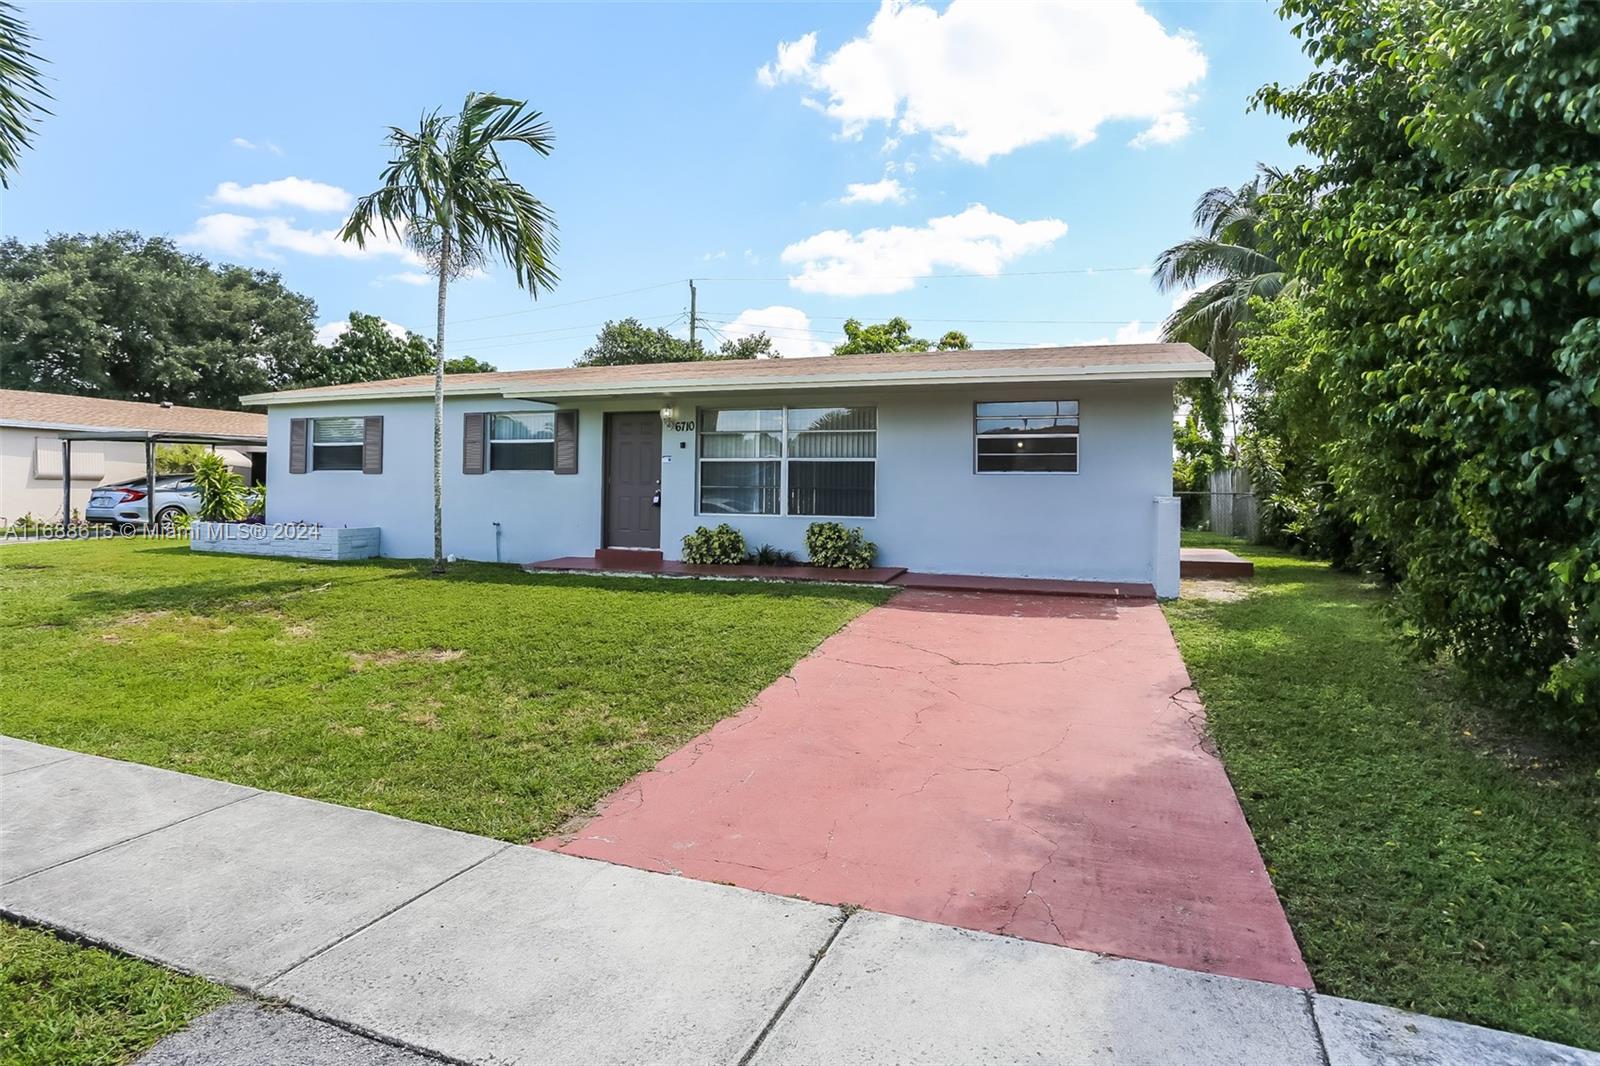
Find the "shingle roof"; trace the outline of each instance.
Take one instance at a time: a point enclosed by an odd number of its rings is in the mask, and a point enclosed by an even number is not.
[[[971,381],[1172,378],[1210,375],[1211,360],[1188,344],[1126,344],[974,351],[883,354],[790,359],[716,360],[607,367],[580,367],[447,375],[446,392],[456,394],[599,396],[613,394],[709,392],[803,385],[821,387],[955,383]],[[373,396],[408,396],[432,392],[433,378],[425,376],[245,396],[242,403],[263,404]]]
[[[18,390],[0,390],[0,424],[83,430],[143,430],[160,432],[263,437],[267,435],[267,420],[264,414],[179,406],[164,407],[159,404],[114,400]]]

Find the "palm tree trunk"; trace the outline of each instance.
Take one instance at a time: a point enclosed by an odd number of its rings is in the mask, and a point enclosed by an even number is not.
[[[442,534],[442,444],[444,413],[443,386],[444,382],[446,306],[450,256],[450,235],[447,231],[443,234],[439,251],[436,338],[436,359],[434,381],[433,459],[433,481],[434,557],[432,573],[443,574],[446,568]]]

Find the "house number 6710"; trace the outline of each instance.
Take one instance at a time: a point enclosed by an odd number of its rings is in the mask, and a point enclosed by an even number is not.
[[[672,429],[677,432],[693,432],[695,429],[695,420],[680,420],[672,423]]]

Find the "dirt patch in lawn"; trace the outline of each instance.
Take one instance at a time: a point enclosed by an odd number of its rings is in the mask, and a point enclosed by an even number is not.
[[[432,662],[437,663],[456,661],[465,656],[465,650],[434,648],[417,651],[409,651],[394,649],[378,652],[348,652],[351,661],[350,670],[358,672],[369,666],[386,666],[407,663]]]
[[[1251,588],[1246,584],[1236,580],[1224,579],[1190,578],[1181,581],[1180,598],[1218,602],[1236,602],[1248,598],[1251,594]]]
[[[172,612],[168,610],[148,610],[144,611],[133,611],[118,618],[111,624],[115,628],[125,628],[143,626],[171,616]]]

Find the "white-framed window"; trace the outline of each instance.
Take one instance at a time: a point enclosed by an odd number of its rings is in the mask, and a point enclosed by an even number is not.
[[[698,452],[699,475],[698,514],[788,515],[814,517],[871,517],[875,515],[876,415],[875,407],[827,407],[791,408],[706,409],[699,413]]]
[[[699,458],[699,511],[704,514],[780,514],[782,493],[783,415],[782,408],[706,410],[700,413],[698,438]]]
[[[489,416],[489,470],[554,470],[555,448],[555,412],[533,412],[529,413],[496,413]]]
[[[1076,400],[980,402],[975,405],[975,471],[980,474],[1052,473],[1077,473],[1079,469],[1079,406]]]
[[[365,418],[360,417],[334,417],[311,419],[311,470],[361,471],[363,466]]]

